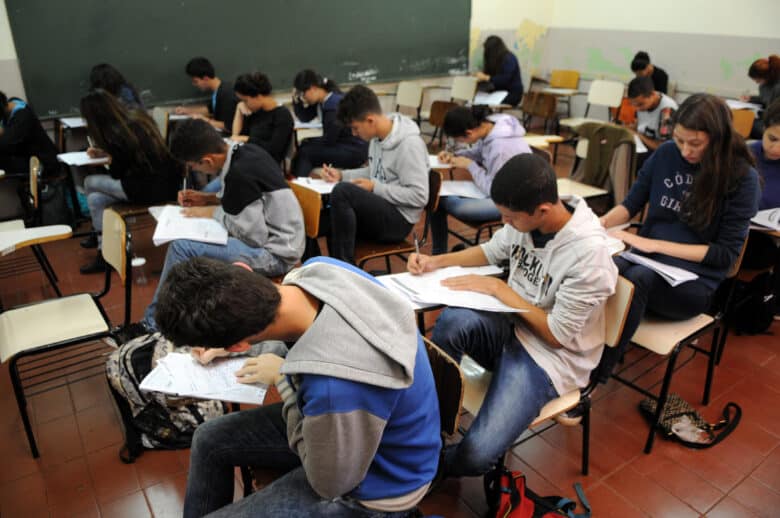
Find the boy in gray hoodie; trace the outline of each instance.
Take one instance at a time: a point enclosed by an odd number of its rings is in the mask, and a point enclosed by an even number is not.
[[[408,269],[417,274],[449,266],[475,266],[510,261],[508,282],[496,278],[470,275],[447,279],[442,283],[452,289],[476,291],[493,295],[508,305],[523,310],[515,314],[491,313],[461,308],[446,308],[436,323],[431,339],[458,362],[465,353],[494,374],[483,404],[463,441],[444,450],[442,470],[446,476],[475,476],[488,472],[513,442],[531,423],[545,404],[558,396],[588,384],[590,372],[597,366],[603,350],[605,335],[604,302],[614,291],[618,273],[607,246],[607,235],[598,219],[582,199],[574,197],[565,204],[558,197],[555,173],[546,161],[536,155],[524,154],[510,159],[496,175],[491,188],[491,195],[506,224],[488,243],[459,252],[435,256],[411,254]]]
[[[429,195],[428,173],[429,169],[428,152],[415,122],[400,114],[384,115],[375,93],[365,86],[359,85],[352,88],[340,102],[338,116],[343,124],[351,127],[354,134],[369,142],[368,167],[341,171],[328,166],[323,167],[322,177],[328,182],[339,182],[330,195],[330,226],[328,242],[330,256],[353,264],[356,237],[383,242],[398,242],[405,238],[419,219]]]
[[[200,425],[193,438],[184,516],[247,516],[282,517],[295,516],[412,517],[436,473],[441,445],[439,406],[431,368],[409,304],[363,271],[339,261],[320,257],[287,274],[281,286],[238,266],[201,258],[178,264],[170,272],[160,292],[156,318],[163,333],[176,344],[197,344],[210,348],[224,348],[212,356],[226,355],[236,349],[230,345],[273,339],[294,342],[285,359],[269,353],[248,360],[236,374],[242,383],[275,384],[283,402],[230,414]],[[265,489],[229,506],[233,499],[234,466],[258,466],[288,473]]]

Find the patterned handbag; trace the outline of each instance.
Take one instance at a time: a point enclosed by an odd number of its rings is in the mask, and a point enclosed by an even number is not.
[[[698,449],[703,449],[711,447],[720,442],[734,430],[740,421],[742,412],[740,407],[735,403],[729,401],[722,411],[723,420],[713,424],[707,423],[694,407],[677,394],[670,393],[657,426],[669,437],[673,438],[688,447]],[[639,405],[640,411],[653,426],[657,407],[657,400],[653,398],[644,398]]]

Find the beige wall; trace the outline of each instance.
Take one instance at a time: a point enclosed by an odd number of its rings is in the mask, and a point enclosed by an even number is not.
[[[0,0],[0,90],[9,95],[25,96],[21,78],[21,74],[18,65],[16,52],[11,33],[6,10],[5,0]]]

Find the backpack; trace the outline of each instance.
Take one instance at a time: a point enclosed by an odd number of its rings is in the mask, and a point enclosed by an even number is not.
[[[581,514],[575,514],[576,502],[565,497],[555,496],[541,497],[527,487],[525,477],[521,472],[517,471],[510,472],[503,464],[499,464],[496,468],[487,473],[484,478],[484,488],[490,510],[489,517],[494,515],[498,518],[556,518],[560,517],[579,518],[590,518],[591,514],[590,506],[579,483],[573,485],[580,501],[586,512]]]
[[[47,180],[41,184],[40,193],[40,213],[41,225],[67,224],[73,226],[74,224],[74,217],[65,181],[64,179],[47,179]]]
[[[147,449],[184,449],[190,447],[193,433],[199,424],[227,413],[227,406],[220,401],[176,397],[156,392],[141,391],[138,386],[144,378],[156,365],[158,360],[172,351],[187,352],[189,347],[176,348],[158,332],[139,336],[122,345],[109,356],[105,367],[111,393],[119,410],[125,435],[125,444],[120,450],[119,457],[125,463],[132,463]]]
[[[730,324],[738,335],[745,334],[753,335],[765,333],[772,324],[775,312],[775,305],[778,301],[774,300],[772,272],[765,272],[758,275],[747,283],[738,281],[733,296],[734,304],[732,309],[727,317]]]

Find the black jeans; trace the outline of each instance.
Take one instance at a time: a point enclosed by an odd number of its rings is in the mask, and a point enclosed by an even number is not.
[[[618,346],[614,348],[605,348],[598,370],[599,381],[606,382],[640,324],[642,318],[648,310],[658,315],[671,320],[684,320],[695,316],[707,310],[710,306],[714,290],[698,279],[673,287],[654,271],[646,267],[632,263],[617,256],[614,260],[621,275],[633,283],[635,288],[632,301]]]
[[[367,160],[367,147],[358,148],[345,146],[337,144],[327,144],[322,138],[311,138],[303,140],[292,161],[291,168],[292,174],[297,177],[309,176],[312,169],[327,164],[337,168],[345,168],[349,169],[359,167]]]
[[[349,182],[339,182],[330,194],[330,229],[328,239],[329,256],[354,264],[355,240],[359,238],[389,243],[402,241],[411,231],[413,224],[408,222],[393,204],[384,199]]]

